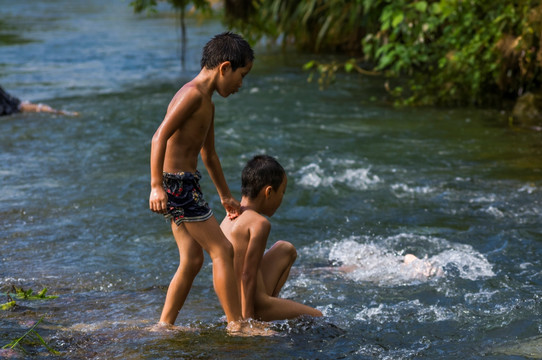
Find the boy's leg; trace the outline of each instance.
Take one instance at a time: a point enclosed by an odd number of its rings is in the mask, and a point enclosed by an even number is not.
[[[296,248],[290,243],[285,241],[277,241],[264,255],[260,267],[265,287],[265,294],[261,293],[257,294],[256,303],[256,317],[264,321],[282,320],[295,318],[304,315],[308,315],[318,317],[323,315],[320,311],[311,307],[288,299],[277,298],[280,291],[287,279],[291,268],[297,256]]]
[[[290,270],[297,257],[297,253],[295,247],[290,243],[286,241],[278,241],[265,253],[262,259],[260,267],[262,273],[267,295],[277,297],[280,291],[288,278]]]
[[[180,260],[179,266],[174,276],[169,285],[164,306],[161,315],[160,322],[170,324],[174,324],[175,320],[185,301],[192,285],[194,279],[200,270],[202,266],[204,259],[203,251],[201,247],[188,233],[183,225],[177,226],[172,220],[171,224],[173,233],[179,250]]]
[[[255,317],[263,321],[269,321],[291,319],[304,315],[307,315],[315,317],[321,317],[322,313],[318,310],[309,306],[296,302],[292,300],[274,297],[263,294],[257,297],[255,308]]]
[[[190,222],[185,223],[186,228],[191,237],[209,254],[212,260],[213,268],[213,283],[215,291],[224,310],[228,322],[243,320],[242,319],[241,303],[233,266],[233,248],[231,244],[227,239],[220,228],[214,216],[202,222]]]

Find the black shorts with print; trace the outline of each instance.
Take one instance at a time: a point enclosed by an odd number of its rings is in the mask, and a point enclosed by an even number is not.
[[[204,221],[210,218],[213,214],[212,210],[204,199],[199,183],[201,175],[197,169],[195,173],[186,172],[174,173],[163,173],[163,185],[168,197],[167,212],[164,216],[179,225],[183,222],[189,222]]]

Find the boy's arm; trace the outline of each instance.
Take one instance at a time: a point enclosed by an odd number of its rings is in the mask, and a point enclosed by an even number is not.
[[[165,213],[167,206],[167,195],[162,185],[163,179],[163,171],[166,148],[168,139],[172,136],[175,131],[181,127],[183,121],[191,116],[197,110],[201,103],[201,98],[197,92],[187,92],[183,100],[170,105],[163,121],[153,136],[151,144],[150,164],[151,178],[151,191],[149,199],[149,208],[153,211],[159,213]]]
[[[257,275],[260,270],[260,266],[271,227],[270,223],[267,219],[263,218],[256,221],[251,222],[249,228],[249,241],[243,264],[241,287],[241,298],[243,319],[254,318],[255,314],[255,299],[257,284]]]
[[[227,213],[227,216],[231,219],[235,218],[240,215],[240,204],[232,195],[225,179],[219,158],[216,152],[214,143],[214,116],[211,124],[204,144],[200,152],[202,160],[216,188],[222,203]]]

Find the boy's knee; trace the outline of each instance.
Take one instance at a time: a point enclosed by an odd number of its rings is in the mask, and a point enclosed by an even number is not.
[[[203,265],[204,261],[204,257],[203,252],[199,254],[191,259],[191,261],[193,264],[193,266],[198,268],[199,271]]]
[[[204,261],[204,255],[202,251],[201,253],[195,254],[190,255],[192,256],[188,256],[183,259],[181,259],[181,266],[197,272],[202,268]]]
[[[209,252],[209,254],[213,262],[218,261],[226,261],[230,262],[233,261],[234,255],[234,250],[232,244],[228,241],[227,240],[213,247]]]
[[[297,256],[297,251],[294,245],[287,241],[281,240],[277,242],[277,245],[281,250],[283,252],[289,256],[292,262],[296,260]]]
[[[222,247],[222,253],[224,257],[231,259],[233,259],[234,255],[234,249],[232,244],[228,241],[225,241]]]

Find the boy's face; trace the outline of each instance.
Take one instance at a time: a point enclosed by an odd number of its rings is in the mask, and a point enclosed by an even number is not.
[[[287,187],[287,178],[285,175],[281,184],[277,191],[271,190],[272,191],[272,195],[269,200],[270,202],[269,207],[269,211],[268,216],[272,216],[280,206]]]
[[[225,62],[220,65],[220,82],[217,88],[217,92],[223,97],[227,97],[232,94],[237,92],[241,87],[243,82],[243,78],[249,73],[252,67],[253,63],[251,62],[246,65],[246,66],[238,68],[233,72],[230,62]]]

